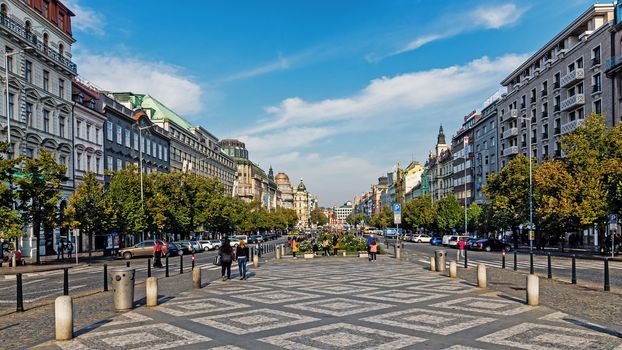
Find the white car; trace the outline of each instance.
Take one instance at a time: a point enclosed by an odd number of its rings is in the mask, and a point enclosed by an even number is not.
[[[215,246],[212,242],[213,241],[207,240],[203,240],[198,242],[202,245],[203,249],[208,250],[212,250],[216,247]]]
[[[413,235],[410,241],[412,242],[421,243],[430,243],[432,237],[426,234],[416,234],[418,235]]]
[[[240,243],[240,239],[236,238],[230,238],[229,241],[230,241],[230,245],[233,247],[237,247]]]

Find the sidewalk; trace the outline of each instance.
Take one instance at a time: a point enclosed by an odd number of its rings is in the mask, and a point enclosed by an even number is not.
[[[184,293],[172,299],[162,298],[159,306],[153,308],[141,307],[130,312],[83,327],[76,327],[76,338],[66,342],[49,341],[37,349],[181,348],[186,349],[396,349],[403,348],[452,349],[544,348],[551,349],[621,349],[622,335],[620,328],[605,324],[600,324],[543,306],[536,307],[526,306],[522,298],[517,298],[488,289],[480,289],[465,281],[453,280],[406,262],[397,262],[385,254],[376,263],[353,257],[335,257],[271,261],[253,272],[248,280],[216,281],[199,290]]]

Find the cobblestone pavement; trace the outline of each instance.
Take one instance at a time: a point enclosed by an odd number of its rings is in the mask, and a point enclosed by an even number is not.
[[[419,266],[385,257],[374,263],[358,258],[323,258],[274,261],[254,271],[248,280],[215,281],[202,289],[183,293],[152,308],[142,307],[78,330],[79,336],[70,342],[46,342],[39,349],[162,349],[166,348],[205,349],[398,349],[404,348],[431,349],[622,349],[621,331],[607,325],[599,325],[547,307],[529,307],[518,299],[487,290],[475,288],[472,284],[425,271]]]

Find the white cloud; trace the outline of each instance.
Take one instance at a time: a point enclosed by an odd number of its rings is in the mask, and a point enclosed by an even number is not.
[[[191,114],[200,112],[203,108],[202,99],[202,87],[189,77],[183,75],[180,67],[161,62],[141,60],[142,59],[117,56],[95,55],[86,53],[75,56],[81,76],[105,90],[112,91],[130,91],[138,93],[146,93],[152,95],[160,100],[173,110],[181,114]]]
[[[105,28],[106,22],[103,15],[90,8],[81,5],[78,0],[65,0],[64,3],[76,15],[72,21],[73,27],[79,31],[92,34],[99,36],[105,35]]]
[[[285,70],[291,67],[292,62],[291,58],[284,57],[279,52],[278,58],[276,61],[260,66],[247,70],[235,73],[228,76],[220,80],[226,82],[245,79],[254,77],[270,73],[276,71]]]
[[[435,33],[424,35],[410,41],[398,49],[384,55],[368,54],[365,58],[371,62],[377,62],[383,59],[416,50],[429,43],[458,35],[465,32],[483,29],[500,29],[500,28],[513,25],[519,21],[526,9],[517,7],[514,3],[506,3],[508,4],[482,6],[463,14],[452,14],[441,20],[437,23],[437,27],[444,28]],[[451,29],[444,29],[449,27]]]

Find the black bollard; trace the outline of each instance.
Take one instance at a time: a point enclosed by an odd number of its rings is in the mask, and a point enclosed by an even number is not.
[[[103,291],[108,291],[108,283],[107,264],[104,264],[104,287]]]
[[[130,265],[130,261],[127,261],[126,263],[126,267],[128,267],[129,269]]]
[[[17,298],[16,297],[17,302],[16,311],[19,312],[24,312],[23,299],[22,278],[22,274],[17,272],[16,276]]]
[[[505,269],[506,265],[506,253],[504,249],[502,252],[502,269]]]
[[[192,270],[194,270],[195,266],[195,256],[193,253],[191,261]]]
[[[514,254],[514,261],[513,270],[516,271],[517,271],[517,252],[515,249]]]
[[[180,274],[181,274],[185,273],[183,271],[183,255],[180,255]]]
[[[65,295],[65,296],[69,294],[69,288],[68,283],[69,285],[68,278],[68,268],[64,268],[63,289],[63,295]]]
[[[464,253],[464,267],[465,269],[468,268],[468,262],[467,251],[465,248]]]
[[[530,252],[530,274],[534,274],[534,270],[533,257],[533,252]]]
[[[151,258],[148,258],[147,265],[148,265],[147,268],[147,274],[148,276],[146,277],[151,277]]]
[[[604,291],[610,291],[610,287],[609,270],[609,265],[607,256],[604,260]]]
[[[572,254],[572,284],[577,284],[577,268],[576,255]]]
[[[551,255],[549,252],[547,255],[547,277],[548,279],[552,279],[552,270]]]
[[[166,266],[165,273],[165,277],[169,277],[169,256],[167,255],[165,260]]]

